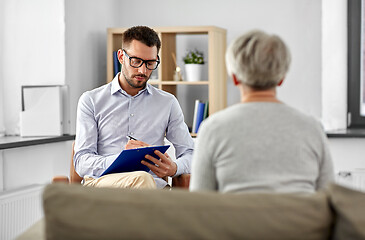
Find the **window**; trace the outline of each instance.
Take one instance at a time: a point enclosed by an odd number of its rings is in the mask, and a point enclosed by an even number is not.
[[[365,8],[363,0],[348,0],[348,122],[348,128],[364,128],[365,126],[365,50],[365,31],[364,12]]]

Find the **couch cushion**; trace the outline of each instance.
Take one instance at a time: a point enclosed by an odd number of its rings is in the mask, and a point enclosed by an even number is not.
[[[141,190],[96,188],[62,184],[53,184],[47,186],[44,192],[44,210],[46,222],[46,233],[47,239],[281,239],[328,239],[332,218],[325,193],[320,193],[303,195],[289,194],[238,194],[200,193],[191,193],[185,190]]]
[[[335,211],[335,219],[336,219],[334,227],[334,239],[365,239],[365,193],[357,191],[338,185],[332,185],[329,190],[330,196],[330,203]]]
[[[33,224],[32,226],[16,238],[16,240],[42,240],[46,239],[45,237],[44,220],[42,217],[42,219]]]

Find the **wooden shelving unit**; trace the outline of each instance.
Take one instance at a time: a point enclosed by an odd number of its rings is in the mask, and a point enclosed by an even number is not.
[[[227,95],[226,87],[227,77],[225,66],[226,34],[226,30],[215,26],[202,26],[182,27],[151,27],[159,34],[162,44],[161,49],[159,54],[161,59],[161,63],[157,70],[158,70],[158,80],[149,80],[150,83],[159,88],[175,95],[176,97],[176,87],[180,85],[192,85],[190,86],[204,85],[208,86],[209,104],[209,113],[211,114],[225,108]],[[202,34],[208,36],[208,80],[196,82],[176,81],[172,81],[175,68],[175,64],[172,55],[173,52],[176,57],[176,36],[180,34],[187,35]],[[113,78],[113,51],[115,51],[122,48],[122,36],[126,28],[108,28],[107,33],[107,82],[111,81]]]

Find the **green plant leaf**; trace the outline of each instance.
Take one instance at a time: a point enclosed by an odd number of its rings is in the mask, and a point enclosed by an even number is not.
[[[183,59],[184,63],[187,64],[203,64],[205,63],[204,58],[204,53],[199,51],[195,49],[196,50],[189,50]]]

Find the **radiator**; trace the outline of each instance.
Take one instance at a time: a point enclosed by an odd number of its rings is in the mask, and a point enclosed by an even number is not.
[[[349,171],[341,171],[336,174],[336,180],[335,178],[336,183],[359,191],[365,192],[365,169],[355,169],[357,170]]]
[[[41,198],[42,193],[44,186],[42,185],[34,185],[18,190],[0,192],[0,240],[10,240],[15,238],[24,231],[37,221],[42,218],[43,214]]]

